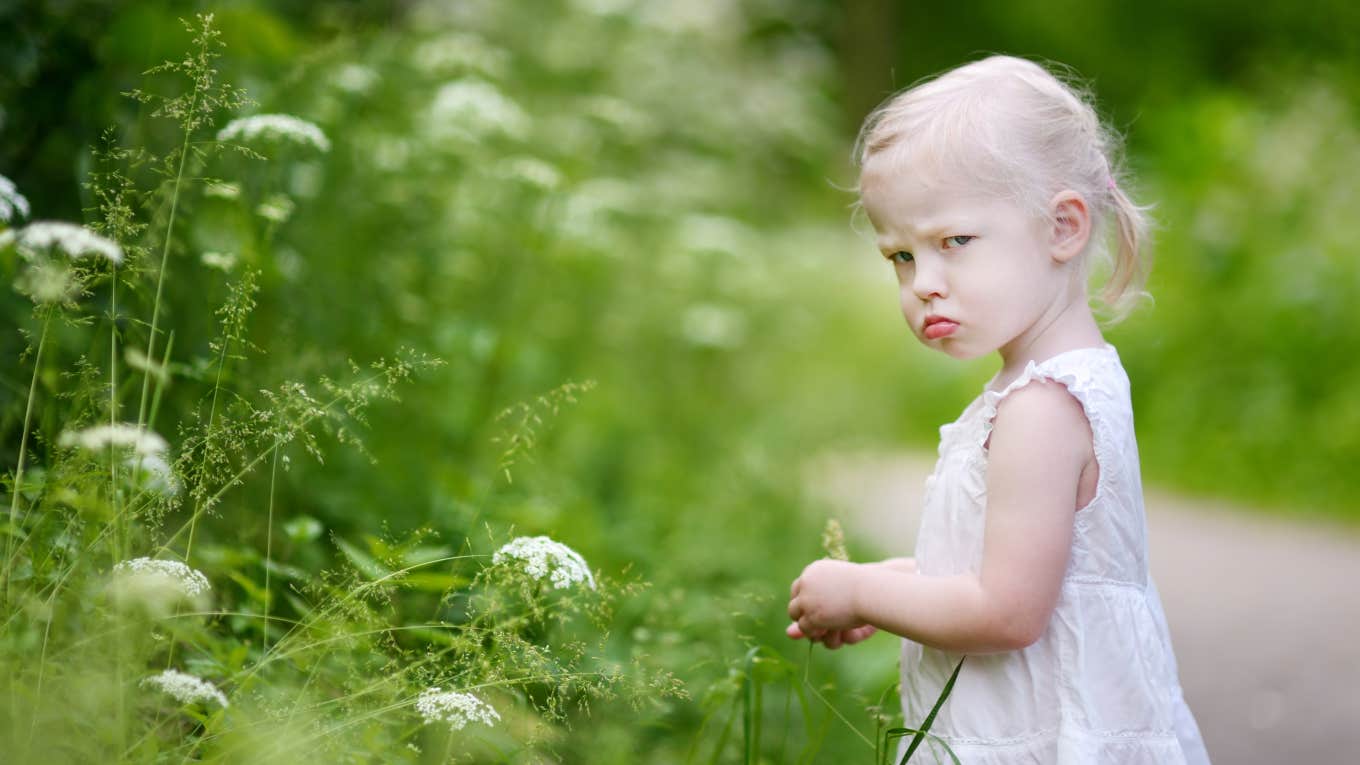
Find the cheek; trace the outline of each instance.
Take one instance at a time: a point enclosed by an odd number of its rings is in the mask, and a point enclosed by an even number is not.
[[[899,284],[898,297],[899,295],[899,305],[902,313],[909,321],[918,315],[922,310],[921,302],[908,284]]]

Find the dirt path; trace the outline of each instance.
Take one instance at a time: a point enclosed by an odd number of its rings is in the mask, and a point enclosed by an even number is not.
[[[1146,493],[1153,572],[1164,601],[1185,692],[1215,763],[1234,765],[1360,763],[1360,533],[1306,525],[1256,515],[1220,502],[1192,499],[1151,490]],[[934,463],[930,454],[840,456],[815,462],[810,479],[840,509],[848,534],[879,544],[884,555],[911,554],[923,485]]]

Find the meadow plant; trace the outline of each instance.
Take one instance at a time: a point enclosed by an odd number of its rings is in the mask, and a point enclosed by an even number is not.
[[[508,564],[512,561],[522,564],[526,574],[535,579],[549,578],[556,589],[563,589],[582,582],[594,590],[595,581],[584,559],[568,546],[544,536],[531,537],[518,537],[497,550],[492,559],[493,564]]]
[[[11,180],[3,175],[0,175],[0,223],[9,224],[21,217],[27,218],[29,214],[29,204],[26,198],[18,192],[17,188]]]
[[[123,251],[118,245],[80,225],[58,221],[35,221],[18,230],[17,234],[10,235],[21,254],[30,257],[37,251],[55,249],[65,253],[72,258],[79,258],[88,255],[101,255],[116,266],[123,261]]]
[[[422,692],[416,703],[416,708],[428,724],[444,723],[453,731],[461,730],[469,723],[479,723],[490,726],[502,719],[494,708],[473,694],[454,691],[442,691],[437,685]]]
[[[224,708],[230,706],[227,698],[220,690],[210,683],[195,676],[176,670],[170,669],[141,680],[141,685],[155,687],[185,704],[213,702]]]
[[[217,132],[217,140],[223,142],[238,141],[247,144],[258,141],[284,141],[313,147],[322,152],[329,151],[331,145],[329,140],[317,125],[294,116],[285,114],[263,114],[233,120]]]
[[[111,448],[125,448],[140,456],[146,457],[163,455],[168,448],[167,442],[157,434],[131,424],[116,424],[114,425],[100,425],[78,431],[67,431],[62,433],[58,442],[61,446],[82,448],[90,452],[99,453]]]
[[[264,287],[282,267],[266,259],[299,204],[273,185],[281,176],[221,161],[227,142],[248,162],[266,161],[249,144],[288,143],[327,152],[332,142],[318,124],[280,113],[220,121],[247,102],[243,91],[221,80],[215,65],[222,44],[211,14],[185,24],[193,39],[189,54],[146,73],[183,79],[184,92],[169,95],[138,89],[127,94],[179,129],[179,146],[159,155],[153,147],[123,148],[106,132],[87,183],[96,220],[87,225],[42,222],[0,232],[0,245],[31,266],[18,280],[43,331],[26,357],[33,366],[17,465],[6,483],[9,496],[0,622],[0,669],[9,681],[0,698],[0,721],[10,762],[189,761],[335,762],[369,750],[387,760],[521,749],[551,751],[557,730],[597,700],[683,698],[679,681],[640,655],[621,661],[608,649],[609,624],[618,600],[641,592],[643,584],[597,575],[575,550],[543,536],[496,543],[501,533],[490,530],[485,553],[465,538],[452,547],[427,528],[405,535],[361,533],[359,542],[333,530],[324,546],[324,526],[279,500],[294,449],[324,464],[341,445],[372,461],[360,434],[375,402],[396,402],[398,388],[444,362],[409,348],[302,382],[255,363],[271,349],[255,344],[250,325]],[[196,199],[253,208],[259,214],[236,219],[253,249],[236,259],[208,249],[190,258]],[[569,384],[516,410],[507,455],[490,470],[502,473],[531,446],[543,417],[589,385]],[[0,177],[4,222],[28,216],[28,202]],[[223,302],[209,317],[192,285],[207,280]],[[172,716],[146,691],[158,691],[186,706]],[[136,419],[123,414],[141,376]],[[25,273],[55,262],[47,282]],[[58,338],[47,330],[57,318],[71,328]],[[29,436],[38,448],[29,467]]]

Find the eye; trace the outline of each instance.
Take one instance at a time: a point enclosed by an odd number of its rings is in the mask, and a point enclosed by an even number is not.
[[[892,254],[888,257],[889,261],[895,264],[904,264],[912,261],[915,257],[909,252],[903,251],[899,251]]]
[[[958,235],[945,238],[944,241],[945,249],[950,249],[963,246],[967,244],[976,237],[969,235]]]

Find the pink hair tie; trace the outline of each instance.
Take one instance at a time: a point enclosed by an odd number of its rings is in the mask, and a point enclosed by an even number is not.
[[[1117,188],[1116,182],[1113,176],[1107,176],[1107,184],[1108,188],[1112,191],[1116,190]]]

